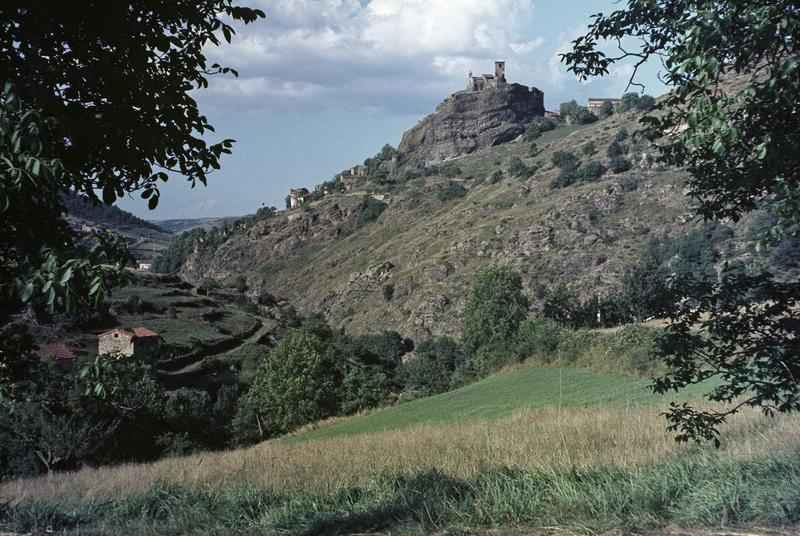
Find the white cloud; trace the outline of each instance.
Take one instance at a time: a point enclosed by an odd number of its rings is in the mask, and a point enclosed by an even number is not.
[[[287,98],[308,99],[310,105],[371,108],[376,107],[410,106],[403,101],[420,101],[419,97],[440,98],[461,87],[468,71],[489,72],[494,59],[507,59],[511,67],[516,56],[528,55],[543,45],[545,39],[530,35],[534,26],[534,5],[532,0],[372,0],[363,4],[357,0],[263,0],[254,2],[268,14],[266,20],[252,25],[239,27],[233,45],[207,49],[209,60],[237,68],[241,75],[241,80],[217,79],[212,81],[212,93],[221,96],[235,95],[249,100],[249,106],[282,106]]]

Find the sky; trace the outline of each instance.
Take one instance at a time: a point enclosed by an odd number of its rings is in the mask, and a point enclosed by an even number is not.
[[[375,154],[386,142],[397,147],[404,131],[433,110],[447,96],[466,87],[467,73],[492,73],[494,59],[506,60],[506,79],[543,90],[546,109],[557,110],[560,103],[573,99],[584,105],[587,97],[618,97],[626,88],[633,65],[620,63],[608,76],[580,84],[560,61],[559,54],[568,50],[572,39],[583,34],[592,14],[621,9],[616,0],[242,0],[242,4],[262,9],[267,17],[247,26],[238,26],[232,44],[206,49],[208,60],[235,68],[240,75],[213,77],[209,88],[192,94],[220,137],[236,139],[232,154],[222,157],[222,169],[209,176],[208,186],[192,188],[178,175],[163,186],[158,209],[150,211],[139,197],[122,199],[118,205],[146,219],[194,218],[245,215],[267,205],[282,208],[289,187],[312,187]],[[659,95],[666,90],[658,80],[656,66],[648,66],[636,76],[650,94]]]

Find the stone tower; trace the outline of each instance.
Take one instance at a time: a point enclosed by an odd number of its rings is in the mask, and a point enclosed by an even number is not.
[[[506,83],[505,72],[505,61],[495,61],[495,81],[497,85],[501,85]]]

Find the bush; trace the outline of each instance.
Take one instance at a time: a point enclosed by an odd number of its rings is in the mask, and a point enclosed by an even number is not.
[[[640,97],[636,105],[637,110],[641,112],[648,112],[655,108],[656,104],[656,100],[652,96],[645,94]]]
[[[360,211],[356,224],[357,228],[376,220],[388,206],[387,204],[381,201],[377,200],[370,196],[365,196],[357,207]]]
[[[560,105],[559,110],[560,115],[564,118],[568,118],[572,122],[578,124],[584,124],[591,123],[597,120],[597,116],[590,111],[585,107],[579,105],[575,100],[571,100]]]
[[[625,177],[620,180],[620,185],[623,190],[627,192],[636,190],[638,187],[638,180],[634,177]]]
[[[522,321],[526,318],[529,305],[528,299],[522,292],[522,283],[520,274],[509,267],[501,266],[490,266],[480,271],[474,281],[467,298],[463,313],[462,326],[462,343],[466,351],[472,353],[485,346],[496,346],[512,339]]]
[[[523,178],[528,178],[531,174],[529,169],[518,156],[513,156],[510,160],[509,164],[508,171],[511,176]]]
[[[341,390],[341,412],[346,415],[383,405],[390,400],[391,386],[388,376],[378,367],[372,366],[352,366],[343,378]]]
[[[607,157],[611,158],[625,154],[625,150],[619,142],[615,140],[607,147]]]
[[[238,275],[234,278],[233,285],[234,290],[240,294],[244,294],[248,288],[246,277],[243,275]]]
[[[616,133],[615,137],[615,141],[620,142],[622,142],[627,139],[629,135],[627,129],[623,127]]]
[[[464,362],[464,355],[458,343],[447,337],[435,337],[422,342],[417,346],[414,356],[403,365],[404,390],[426,395],[436,394],[447,391],[451,386],[451,377],[456,368]]]
[[[555,355],[558,350],[564,328],[557,321],[544,317],[536,317],[522,322],[512,345],[513,351],[521,361],[536,355],[545,362],[550,362],[550,356]]]
[[[610,170],[616,174],[625,172],[631,169],[632,165],[630,161],[623,156],[619,155],[611,158],[610,163]]]
[[[560,169],[559,175],[552,181],[551,186],[555,188],[567,186],[577,181],[578,177],[577,173],[579,161],[574,153],[566,151],[555,151],[551,157],[551,163]]]
[[[594,142],[588,142],[582,146],[581,150],[584,155],[590,156],[596,153],[596,146]]]
[[[596,161],[589,161],[580,167],[577,173],[578,178],[581,180],[590,182],[598,180],[607,170],[605,166]]]
[[[448,181],[444,188],[437,191],[437,197],[440,201],[445,202],[463,197],[467,194],[468,190],[456,182]]]
[[[388,283],[383,286],[382,291],[383,296],[384,300],[388,302],[392,300],[394,293],[395,289],[393,284]]]
[[[499,182],[503,179],[503,175],[502,171],[498,169],[491,175],[489,180],[490,184],[495,184]]]
[[[608,117],[614,114],[614,105],[609,101],[604,101],[601,106],[600,113],[601,117]]]
[[[631,92],[622,95],[621,100],[616,106],[616,110],[615,111],[619,113],[626,112],[635,108],[639,102],[639,98],[638,94]]]
[[[541,133],[555,129],[556,123],[548,117],[536,117],[527,125],[524,135],[524,140],[529,142],[533,141],[541,135]]]
[[[197,288],[197,293],[201,295],[208,295],[212,292],[220,288],[220,285],[218,281],[212,278],[207,278],[202,280],[200,284]]]

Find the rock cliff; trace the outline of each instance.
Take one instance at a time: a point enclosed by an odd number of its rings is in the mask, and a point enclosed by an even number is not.
[[[542,91],[519,84],[507,84],[478,91],[461,91],[452,95],[439,105],[434,113],[426,117],[404,134],[399,149],[404,164],[428,166],[469,154],[480,148],[490,147],[515,139],[524,132],[527,124],[536,116],[544,115]]]

